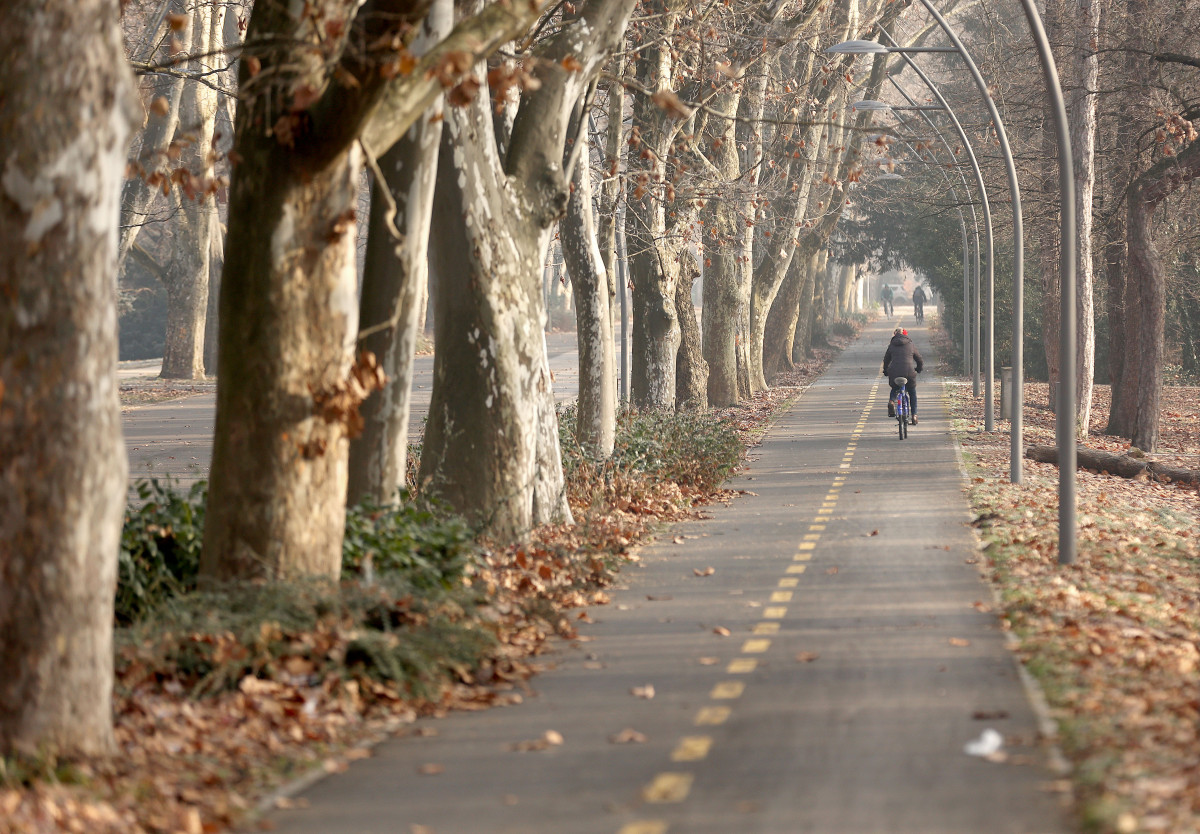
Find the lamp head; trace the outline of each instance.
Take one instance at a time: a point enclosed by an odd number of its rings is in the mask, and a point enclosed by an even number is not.
[[[891,49],[881,44],[867,40],[851,40],[837,44],[826,49],[825,52],[832,54],[873,54],[888,53]]]

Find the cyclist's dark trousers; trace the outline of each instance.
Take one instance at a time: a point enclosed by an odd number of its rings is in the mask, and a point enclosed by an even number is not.
[[[914,303],[914,313],[917,318],[923,318],[923,303]]]
[[[909,379],[906,385],[910,401],[910,413],[915,415],[917,412],[917,398],[915,380]],[[889,379],[891,390],[888,401],[894,405],[897,401],[898,391],[900,386]]]
[[[893,314],[893,308],[892,301],[886,299],[882,302],[885,310],[885,314],[890,318]]]

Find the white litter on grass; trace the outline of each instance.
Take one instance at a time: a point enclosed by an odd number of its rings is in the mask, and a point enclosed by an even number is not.
[[[965,745],[964,752],[969,755],[981,757],[991,756],[999,752],[1003,746],[1003,736],[996,730],[989,728],[984,730],[979,738]]]

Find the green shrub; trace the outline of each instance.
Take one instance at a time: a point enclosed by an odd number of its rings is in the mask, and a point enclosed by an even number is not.
[[[830,335],[838,337],[849,338],[856,336],[867,322],[868,318],[866,314],[857,312],[838,319],[831,324],[830,329]]]
[[[618,417],[613,455],[603,466],[609,471],[642,476],[660,482],[671,481],[686,487],[705,489],[719,485],[734,471],[740,462],[743,446],[734,426],[714,414],[702,412],[640,412],[626,408]],[[560,437],[565,472],[569,481],[573,477],[593,478],[596,465],[576,440],[575,429],[577,418],[575,406],[562,407],[559,414]]]
[[[152,478],[138,481],[135,486],[141,504],[127,507],[118,560],[118,583],[115,601],[115,618],[120,625],[134,622],[167,599],[194,588],[199,566],[208,483],[199,480],[185,493],[175,491],[170,485]]]
[[[202,542],[207,483],[199,481],[184,493],[154,479],[137,481],[138,502],[127,509],[120,550],[115,618],[120,626],[136,622],[162,603],[196,588]],[[347,511],[342,568],[350,575],[399,573],[415,588],[445,587],[462,576],[475,551],[473,531],[461,520],[427,504],[415,502],[404,492],[399,507],[385,507],[369,501]]]
[[[158,680],[172,680],[196,697],[234,689],[247,676],[277,680],[295,680],[298,674],[314,682],[330,676],[359,676],[398,684],[403,691],[431,698],[443,683],[475,667],[497,642],[494,634],[465,613],[474,607],[470,589],[436,590],[416,594],[412,585],[398,575],[381,575],[377,581],[312,581],[245,583],[187,593],[159,607],[136,626],[118,631],[118,670],[127,686],[137,686],[137,670]]]
[[[475,553],[474,533],[463,520],[425,502],[415,502],[409,493],[402,491],[399,506],[383,506],[368,500],[347,511],[343,550],[343,570],[351,574],[378,573],[400,573],[417,588],[447,586],[462,575]]]

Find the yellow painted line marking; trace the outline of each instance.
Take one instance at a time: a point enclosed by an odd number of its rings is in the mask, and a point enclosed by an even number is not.
[[[850,465],[847,463],[843,463],[839,464],[839,469],[849,469]]]
[[[804,535],[804,539],[807,541],[816,541],[820,539],[822,534],[820,533],[809,533]]]
[[[820,515],[829,515],[833,513],[833,508],[829,507],[823,507],[817,510],[818,517]]]
[[[755,671],[757,667],[757,660],[752,658],[735,658],[728,665],[726,671],[729,674],[746,674]]]
[[[684,736],[679,742],[671,754],[671,760],[675,762],[687,762],[703,760],[707,757],[713,741],[710,736]]]
[[[822,531],[826,529],[826,525],[822,524],[814,524],[809,527],[809,531]]]
[[[755,625],[752,631],[753,634],[760,635],[777,634],[779,631],[780,624],[776,622],[763,622]]]
[[[803,574],[806,569],[806,565],[792,565],[787,568],[786,573],[791,574]]]
[[[710,694],[710,697],[715,700],[728,700],[740,698],[744,691],[745,685],[743,681],[722,681],[715,685]]]
[[[810,551],[815,549],[815,542],[800,542],[797,548],[801,551]]]
[[[730,707],[726,706],[707,706],[700,709],[697,713],[693,723],[697,726],[713,726],[723,724],[728,718],[731,713]]]
[[[783,619],[787,613],[787,608],[782,606],[777,606],[775,607],[769,607],[764,609],[763,616],[767,619]]]
[[[836,507],[836,501],[832,501],[830,502],[822,502],[822,509],[829,509],[831,510]]]
[[[772,641],[764,639],[750,639],[744,642],[741,652],[746,653],[765,653],[769,648]]]
[[[693,774],[681,772],[664,772],[656,775],[653,781],[642,789],[642,796],[645,801],[651,803],[675,803],[684,801],[689,794],[693,779]]]
[[[626,824],[619,829],[618,834],[667,834],[668,828],[667,822],[659,820],[640,820]]]
[[[776,591],[772,593],[769,601],[773,603],[784,603],[791,602],[793,598],[793,591]]]
[[[799,578],[783,578],[779,580],[778,586],[782,588],[797,588],[799,583]]]

